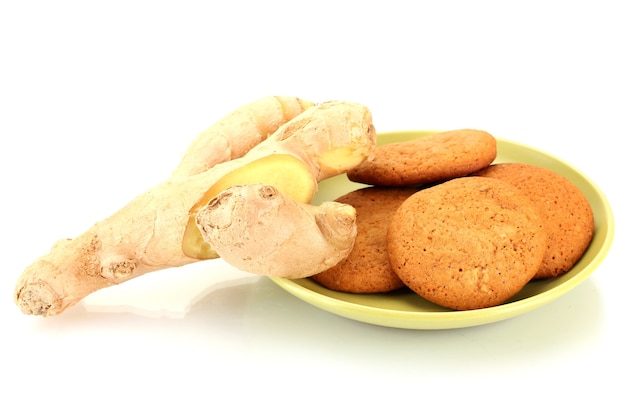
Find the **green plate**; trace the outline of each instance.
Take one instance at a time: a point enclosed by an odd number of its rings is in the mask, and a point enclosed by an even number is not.
[[[545,167],[563,175],[579,187],[589,200],[595,217],[595,233],[588,249],[576,265],[567,273],[557,278],[531,281],[514,297],[504,304],[488,308],[465,311],[454,311],[435,305],[407,289],[385,294],[352,294],[334,291],[325,288],[308,278],[294,280],[271,278],[278,285],[293,295],[319,308],[346,318],[381,326],[411,329],[443,329],[469,327],[500,321],[528,312],[554,300],[571,290],[591,275],[608,253],[614,235],[614,219],[608,201],[602,192],[590,179],[573,167],[555,157],[533,148],[506,140],[498,139],[497,148],[498,156],[495,162],[521,162]],[[315,199],[315,204],[334,199],[364,185],[351,182],[343,175],[322,181]],[[406,140],[435,133],[431,131],[402,131],[377,134],[379,144]]]

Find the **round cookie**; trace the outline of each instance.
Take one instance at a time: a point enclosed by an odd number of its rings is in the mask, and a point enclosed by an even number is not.
[[[497,179],[478,177],[466,177],[451,180],[417,192],[403,203],[395,213],[389,226],[387,239],[389,259],[393,269],[404,283],[415,292],[431,302],[456,310],[467,310],[489,307],[501,304],[517,293],[537,272],[546,247],[546,239],[539,216],[534,205],[517,187]]]
[[[547,248],[544,258],[535,278],[548,278],[558,276],[570,270],[573,266],[583,255],[590,243],[594,232],[594,219],[592,209],[585,195],[568,179],[553,171],[542,167],[519,163],[502,163],[492,165],[474,174],[483,177],[497,178],[508,182],[520,188],[524,193],[536,206],[542,219],[547,236]]]
[[[372,159],[361,164],[347,173],[348,178],[353,181],[368,184],[382,186],[403,186],[433,183],[470,174],[489,165],[496,158],[496,141],[494,137],[485,131],[469,129],[459,129],[440,133],[403,142],[397,142],[379,146],[374,149]]]
[[[335,266],[310,278],[327,288],[339,291],[354,293],[378,293],[387,292],[404,287],[403,283],[392,270],[387,257],[386,240],[388,224],[392,215],[402,202],[414,193],[415,189],[369,187],[356,190],[336,199],[336,201],[352,205],[356,210],[357,233],[354,246],[348,257]]]

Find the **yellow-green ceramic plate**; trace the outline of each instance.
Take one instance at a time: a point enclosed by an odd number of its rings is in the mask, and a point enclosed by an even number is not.
[[[612,242],[614,230],[614,220],[608,201],[599,188],[588,178],[573,167],[552,156],[533,148],[506,140],[498,139],[497,148],[498,156],[495,162],[521,162],[542,166],[561,174],[577,185],[589,200],[595,217],[595,231],[591,244],[581,259],[568,273],[553,279],[531,281],[514,297],[506,303],[495,307],[466,311],[454,311],[436,305],[422,298],[409,290],[402,290],[391,293],[366,295],[344,293],[326,289],[308,278],[294,280],[270,278],[277,284],[290,293],[308,303],[329,312],[351,319],[372,324],[391,327],[413,329],[440,329],[459,328],[486,324],[510,318],[528,312],[556,299],[571,290],[591,275],[606,256]],[[314,203],[331,200],[364,185],[351,182],[343,175],[322,182]],[[404,131],[378,134],[379,144],[406,140],[435,133],[431,131]]]

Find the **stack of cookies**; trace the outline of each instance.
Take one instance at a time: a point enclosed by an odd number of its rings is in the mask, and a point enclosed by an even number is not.
[[[350,192],[336,200],[356,207],[358,232],[354,248],[347,258],[334,267],[310,278],[330,289],[361,294],[387,292],[406,287],[429,301],[454,310],[470,310],[503,304],[533,279],[549,279],[567,272],[580,259],[590,243],[594,229],[593,211],[585,195],[569,180],[546,168],[520,163],[496,163],[496,139],[486,131],[462,129],[380,146],[375,150],[373,158],[348,173],[348,179],[369,186]]]

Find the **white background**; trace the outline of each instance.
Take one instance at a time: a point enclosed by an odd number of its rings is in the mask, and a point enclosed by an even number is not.
[[[625,415],[622,378],[626,370],[624,333],[623,192],[625,98],[625,15],[618,1],[433,2],[367,1],[252,2],[126,1],[4,1],[0,3],[0,117],[2,197],[0,223],[3,271],[0,281],[0,415],[241,415],[267,413],[278,415],[325,415],[381,413],[385,415],[565,415],[570,414]],[[12,301],[13,287],[22,270],[60,238],[73,237],[169,175],[193,138],[224,114],[263,95],[294,95],[315,101],[336,99],[362,102],[372,109],[377,130],[476,128],[547,151],[580,169],[605,192],[614,210],[617,228],[613,247],[605,261],[588,280],[557,301],[525,315],[492,325],[445,331],[410,331],[373,326],[330,315],[295,298],[266,279],[240,272],[217,260],[153,274],[94,294],[60,316],[46,319],[22,315]]]

